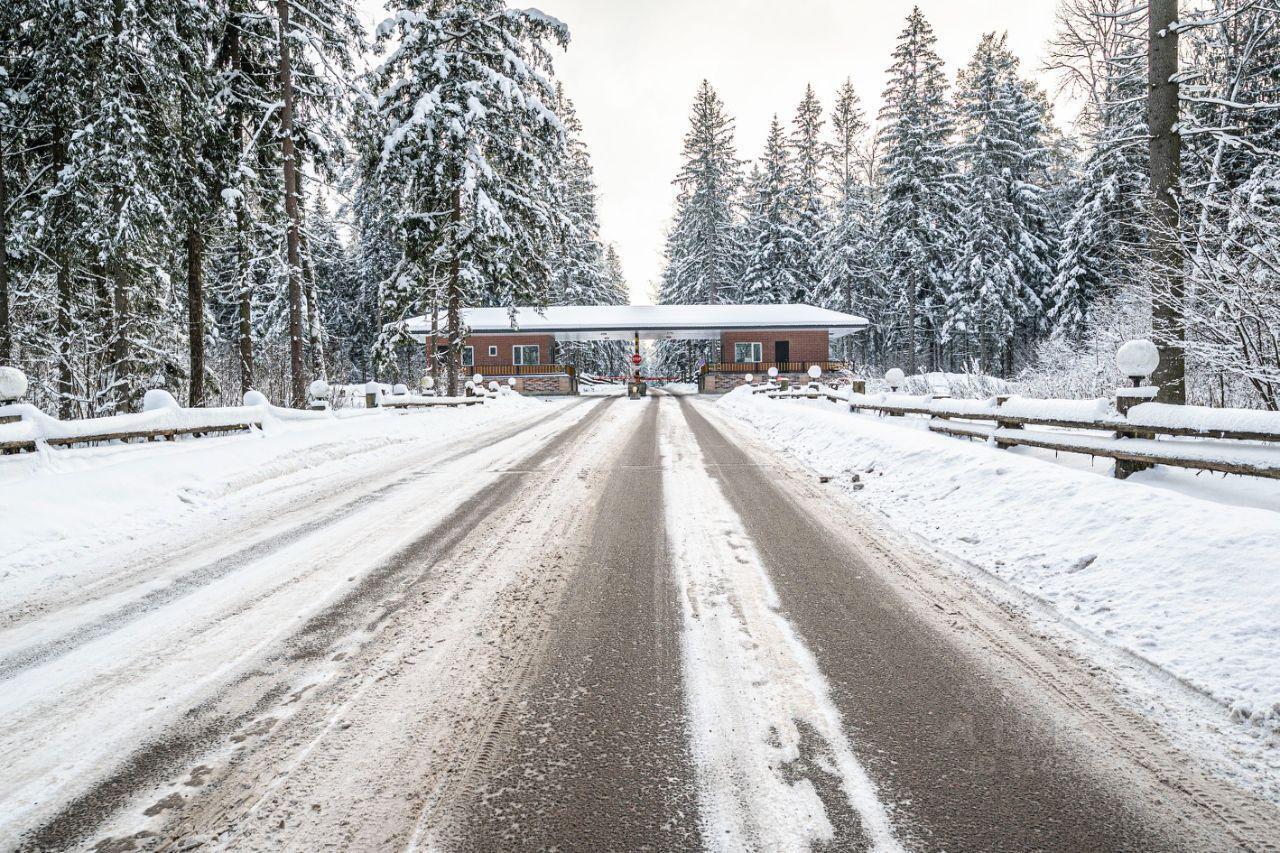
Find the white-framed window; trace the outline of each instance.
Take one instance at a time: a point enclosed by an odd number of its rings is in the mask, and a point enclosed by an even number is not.
[[[464,346],[462,349],[462,359],[461,363],[463,367],[470,367],[474,366],[474,346]]]
[[[540,364],[540,346],[536,345],[522,345],[518,346],[513,346],[513,365],[536,365]]]
[[[498,354],[498,347],[495,345],[490,345],[488,348],[488,356],[492,357],[496,357]]]
[[[758,342],[739,342],[734,344],[734,361],[737,363],[758,363],[763,361],[762,354],[762,343]]]

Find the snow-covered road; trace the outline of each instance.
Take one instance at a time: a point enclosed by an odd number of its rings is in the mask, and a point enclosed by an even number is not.
[[[327,437],[238,438],[122,452],[120,464],[80,464],[68,453],[32,473],[0,469],[0,510],[22,489],[41,507],[74,490],[81,497],[38,531],[15,530],[0,573],[0,847],[21,849],[474,850],[1143,849],[1268,849],[1280,835],[1278,810],[1214,777],[1112,694],[1108,681],[917,548],[734,425],[706,401],[661,396],[638,402],[612,398],[416,416],[352,426]],[[111,496],[149,469],[174,477],[140,477],[150,516]]]

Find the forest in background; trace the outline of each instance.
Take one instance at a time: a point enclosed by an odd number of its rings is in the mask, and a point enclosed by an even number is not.
[[[951,78],[937,52],[934,31],[918,8],[909,15],[893,52],[879,114],[868,118],[851,83],[842,84],[825,111],[811,86],[787,121],[775,118],[760,156],[749,163],[739,158],[732,117],[709,81],[702,84],[693,103],[659,297],[660,302],[808,302],[869,317],[872,331],[836,347],[861,369],[966,372],[1013,378],[1033,394],[1104,397],[1115,385],[1114,352],[1125,339],[1152,336],[1153,279],[1165,271],[1153,263],[1147,119],[1147,5],[1129,0],[1061,0],[1045,69],[1085,108],[1069,135],[1055,124],[1050,98],[1021,66],[998,31],[981,36],[971,60]],[[1280,398],[1280,4],[1266,0],[1208,0],[1183,4],[1176,29],[1181,42],[1179,129],[1181,143],[1180,232],[1175,236],[1186,286],[1177,308],[1185,319],[1188,401],[1276,409]],[[715,355],[711,347],[671,346],[664,349],[665,369],[684,372]]]
[[[617,255],[599,240],[593,175],[572,104],[554,78],[552,51],[568,43],[562,23],[491,0],[402,0],[370,42],[348,0],[13,0],[0,4],[0,35],[5,45],[0,87],[0,362],[20,366],[31,378],[33,402],[63,417],[99,416],[136,409],[147,388],[169,388],[193,405],[235,402],[251,387],[282,403],[300,404],[311,377],[343,381],[424,375],[426,354],[403,335],[403,318],[461,304],[487,305],[624,302],[627,292]],[[607,370],[619,355],[598,347],[564,356]],[[455,358],[431,366],[456,383]]]
[[[625,303],[627,291],[617,254],[600,240],[594,176],[571,99],[555,76],[553,55],[567,45],[568,29],[553,18],[493,0],[397,0],[371,40],[346,0],[10,0],[0,3],[0,362],[20,366],[32,380],[32,402],[66,418],[135,410],[146,388],[166,388],[195,405],[234,402],[251,386],[282,403],[301,403],[308,379],[417,381],[427,371],[456,388],[462,305]],[[1152,334],[1152,241],[1146,122],[1146,6],[1127,0],[1061,0],[1047,67],[1086,108],[1069,134],[1056,127],[1049,100],[995,32],[981,37],[971,61],[950,79],[925,16],[914,10],[891,54],[881,113],[867,117],[851,84],[841,87],[826,110],[810,88],[791,118],[775,121],[759,159],[739,160],[732,119],[708,82],[695,97],[659,296],[661,302],[812,302],[870,317],[872,331],[840,346],[861,369],[949,370],[1010,376],[1037,393],[1072,396],[1107,393],[1116,383],[1111,359],[1120,340]],[[1276,408],[1280,389],[1280,172],[1277,151],[1280,67],[1277,0],[1195,0],[1182,14],[1180,229],[1176,241],[1183,274],[1189,401]],[[437,315],[450,357],[432,361],[403,334],[405,318]],[[619,348],[578,344],[558,356],[591,371],[622,372]],[[661,372],[691,372],[706,348],[665,348]]]

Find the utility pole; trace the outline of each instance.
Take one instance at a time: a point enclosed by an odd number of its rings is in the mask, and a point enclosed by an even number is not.
[[[1182,404],[1186,402],[1185,371],[1185,336],[1183,263],[1179,235],[1179,191],[1181,139],[1176,127],[1179,114],[1179,87],[1175,79],[1178,69],[1178,35],[1173,27],[1178,17],[1178,0],[1149,0],[1148,107],[1150,180],[1152,197],[1151,226],[1149,234],[1153,334],[1160,353],[1160,363],[1151,380],[1160,388],[1158,399],[1163,402]]]

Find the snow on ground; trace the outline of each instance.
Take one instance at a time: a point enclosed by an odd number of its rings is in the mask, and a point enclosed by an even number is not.
[[[106,775],[137,746],[174,729],[189,710],[215,700],[245,673],[257,672],[282,639],[395,555],[515,463],[590,410],[515,398],[479,407],[329,419],[246,436],[93,449],[71,449],[0,459],[0,539],[19,545],[0,557],[0,681],[0,765],[0,848],[7,848],[23,825],[30,826]]]
[[[361,470],[391,462],[408,449],[504,423],[528,423],[550,411],[546,402],[513,396],[462,409],[369,413],[359,410],[334,416],[312,413],[310,419],[285,421],[258,407],[243,407],[263,419],[263,428],[248,434],[140,444],[115,444],[96,447],[41,447],[37,452],[0,457],[0,539],[6,544],[0,562],[0,622],[17,607],[39,607],[41,601],[58,601],[88,581],[113,557],[151,550],[164,553],[211,521],[233,517],[242,507],[263,498],[284,499],[290,490],[300,493],[361,476]],[[156,416],[173,420],[172,413],[159,412]]]
[[[1243,478],[1228,480],[1158,467],[1120,482],[1109,477],[1110,465],[1090,464],[1089,457],[1064,455],[1059,462],[1044,451],[1003,451],[989,445],[928,433],[923,419],[855,414],[825,401],[779,401],[737,390],[718,403],[719,410],[754,426],[772,446],[791,453],[819,473],[833,475],[862,502],[887,514],[894,522],[1050,605],[1069,619],[1204,692],[1273,741],[1280,736],[1280,544],[1280,483]]]
[[[665,516],[684,617],[682,649],[704,836],[714,850],[802,851],[833,842],[833,829],[812,783],[785,779],[784,768],[800,759],[802,724],[824,741],[831,757],[828,772],[838,777],[842,791],[860,818],[874,851],[901,850],[875,786],[853,753],[840,712],[830,700],[828,685],[813,656],[779,608],[778,596],[742,522],[709,473],[692,433],[672,409],[665,409],[660,444],[663,461]]]

